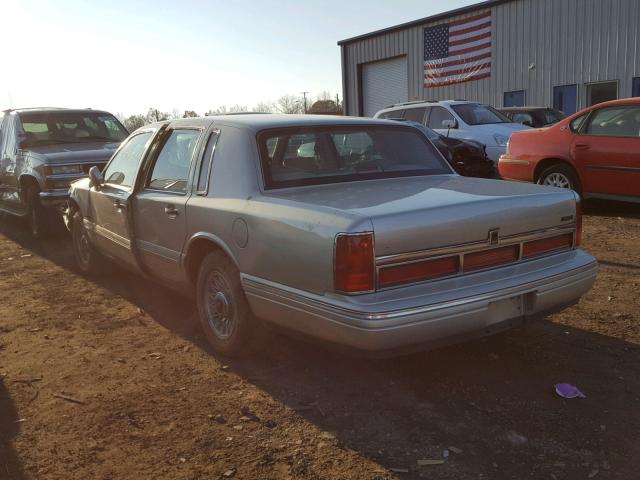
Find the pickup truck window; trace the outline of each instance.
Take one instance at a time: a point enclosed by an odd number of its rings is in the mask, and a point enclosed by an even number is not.
[[[165,141],[156,161],[148,184],[148,188],[156,190],[181,193],[186,193],[187,186],[192,157],[199,136],[201,132],[199,130],[187,129],[174,129],[169,134]]]
[[[136,176],[139,164],[145,150],[145,146],[153,133],[149,131],[132,136],[121,148],[115,155],[107,166],[104,172],[105,183],[124,186],[131,187]]]
[[[430,142],[414,127],[369,125],[358,127],[305,127],[261,132],[259,138],[266,188],[286,187],[374,179],[451,173],[450,169]]]

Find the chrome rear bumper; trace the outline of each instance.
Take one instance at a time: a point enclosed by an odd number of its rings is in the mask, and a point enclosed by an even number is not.
[[[417,286],[358,297],[323,296],[302,292],[243,274],[243,286],[252,309],[257,316],[273,323],[325,341],[369,352],[380,352],[406,349],[419,345],[425,347],[453,343],[467,338],[487,335],[516,326],[531,318],[538,318],[562,309],[578,301],[594,284],[598,268],[595,259],[580,249],[521,265],[466,276],[465,280],[433,282],[423,287]]]

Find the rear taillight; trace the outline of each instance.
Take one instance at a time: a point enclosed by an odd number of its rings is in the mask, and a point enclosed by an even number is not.
[[[347,293],[360,293],[373,291],[375,287],[374,242],[372,233],[364,233],[362,234],[340,234],[336,237],[335,252],[335,263],[334,282],[336,291]]]
[[[570,233],[554,237],[528,242],[523,245],[523,258],[526,258],[534,256],[557,251],[570,249],[573,244],[573,234]]]
[[[465,272],[483,269],[517,261],[519,253],[519,248],[517,244],[481,252],[465,254],[464,258],[464,266],[463,268]]]
[[[576,203],[576,220],[575,243],[576,248],[581,244],[582,228],[582,212],[581,201],[577,200]]]
[[[378,281],[381,288],[404,284],[413,283],[455,274],[459,273],[459,259],[458,255],[439,259],[423,261],[380,269]]]

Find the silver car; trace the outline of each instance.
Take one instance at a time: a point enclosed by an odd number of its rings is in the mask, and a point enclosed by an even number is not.
[[[99,261],[106,257],[182,291],[195,293],[200,322],[211,345],[222,354],[242,355],[259,346],[265,324],[278,325],[328,342],[375,354],[420,349],[501,331],[574,304],[593,284],[597,271],[597,261],[579,248],[581,220],[578,196],[571,191],[534,185],[465,177],[455,174],[436,148],[416,129],[393,121],[319,116],[236,115],[167,121],[141,128],[124,141],[102,173],[96,168],[71,186],[67,215],[78,265],[85,273],[99,269]]]

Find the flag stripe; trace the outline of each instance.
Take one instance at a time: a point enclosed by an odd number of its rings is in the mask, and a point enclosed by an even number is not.
[[[461,60],[457,60],[440,64],[433,64],[425,65],[425,74],[438,73],[444,71],[449,71],[459,69],[461,65],[467,64],[471,62],[477,62],[481,60],[485,60],[491,58],[491,52],[467,59]],[[482,62],[486,63],[490,64],[490,62]]]
[[[452,37],[456,37],[463,34],[469,33],[491,27],[491,23],[490,21],[488,22],[484,22],[477,25],[462,29],[453,31],[454,30],[450,30],[450,36]]]
[[[451,85],[463,82],[457,78],[453,80],[445,81],[434,83],[425,84],[425,87],[428,88],[438,87]],[[471,75],[467,77],[462,81],[478,80],[488,78],[491,76],[489,70],[485,73],[480,73],[477,75]]]
[[[438,60],[435,61],[425,62],[425,69],[440,67],[446,68],[450,66],[459,65],[480,60],[486,59],[491,57],[491,49],[485,49],[484,51],[474,52],[469,53],[454,57],[452,57],[456,60],[452,60],[442,59],[447,61],[442,62]]]
[[[443,78],[452,76],[457,75],[463,75],[468,73],[472,73],[478,70],[484,69],[490,67],[490,61],[489,63],[485,63],[472,66],[466,67],[462,69],[455,70],[445,71],[438,73],[433,73],[425,74],[425,78]]]
[[[451,22],[449,24],[451,28],[454,28],[461,25],[465,25],[471,23],[491,17],[491,13],[492,12],[488,11],[487,12],[474,16],[465,18],[457,21]]]
[[[492,32],[488,31],[486,32],[481,34],[473,37],[464,38],[459,40],[451,41],[450,41],[449,45],[452,46],[457,46],[484,39],[489,38],[491,37],[491,33]]]
[[[463,39],[471,38],[485,33],[487,32],[491,32],[491,27],[489,26],[477,31],[465,33],[458,35],[449,35],[449,41],[457,41]]]
[[[480,50],[487,48],[490,48],[491,43],[489,42],[486,42],[482,43],[478,43],[477,45],[469,46],[466,48],[462,48],[450,51],[450,56],[454,56],[454,55],[477,51]]]

